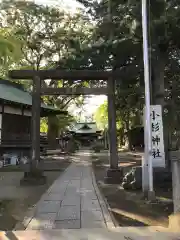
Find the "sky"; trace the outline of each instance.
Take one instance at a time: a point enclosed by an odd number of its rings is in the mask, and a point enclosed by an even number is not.
[[[73,0],[35,0],[35,2],[39,4],[43,4],[51,6],[61,6],[73,13],[76,12],[77,8],[81,7],[81,6],[77,1]]]
[[[86,104],[84,105],[85,115],[87,116],[91,116],[101,104],[103,104],[107,97],[103,95],[98,95],[100,96],[95,95],[97,96],[90,96],[92,97],[88,99]]]
[[[106,96],[102,95],[98,95],[100,96],[92,96],[86,100],[86,102],[84,106],[83,107],[83,111],[82,115],[85,117],[92,116],[93,114],[100,105],[103,104],[106,99]],[[43,4],[53,6],[61,6],[71,12],[74,13],[78,10],[76,9],[81,7],[81,5],[74,0],[35,0],[35,2],[39,4]],[[77,115],[79,114],[80,109],[76,108],[75,106],[71,106],[69,109],[69,110],[72,114]]]
[[[85,103],[82,108],[77,108],[73,105],[70,106],[69,111],[74,115],[78,117],[80,115],[80,111],[82,115],[82,120],[83,120],[87,117],[92,117],[95,112],[100,105],[104,103],[104,102],[107,98],[107,97],[103,95],[98,95],[100,96],[94,95],[95,96],[91,95],[93,96],[89,96],[89,98],[86,98]]]

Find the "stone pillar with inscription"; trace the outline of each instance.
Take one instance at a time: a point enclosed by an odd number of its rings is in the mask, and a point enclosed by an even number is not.
[[[110,161],[110,168],[107,170],[107,174],[105,178],[105,181],[109,183],[119,183],[122,181],[122,177],[123,175],[122,171],[118,166],[118,159],[117,140],[116,121],[116,115],[115,96],[115,80],[111,78],[112,79],[108,79],[107,83],[108,95],[108,125],[109,145],[109,149],[110,157],[109,155]]]
[[[33,80],[32,104],[32,108],[31,129],[31,157],[30,161],[28,165],[28,169],[25,170],[24,178],[21,180],[21,184],[37,184],[44,184],[45,182],[45,176],[43,176],[43,172],[40,168],[40,121],[41,101],[40,95],[41,87],[41,81],[39,77],[35,76]]]

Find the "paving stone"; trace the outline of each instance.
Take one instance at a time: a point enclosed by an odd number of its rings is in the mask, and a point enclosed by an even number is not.
[[[58,212],[58,211],[60,207],[61,201],[45,201],[38,203],[38,204],[36,208],[36,212],[39,213],[54,213]]]
[[[86,194],[90,193],[88,194],[92,193],[90,194],[95,194],[94,188],[92,188],[84,187],[83,189],[85,190],[81,190],[82,193]]]
[[[64,194],[58,193],[52,193],[45,195],[43,198],[44,201],[62,201],[64,197]]]
[[[89,176],[84,176],[83,174],[82,181],[85,185],[86,184],[92,184],[91,178],[91,174],[87,175]]]
[[[70,180],[68,186],[73,185],[79,185],[81,181],[81,179],[76,179],[78,180],[74,179],[72,180]]]
[[[91,165],[87,162],[88,160],[87,156],[84,156],[84,160],[80,155],[76,161],[70,165],[63,175],[64,176],[59,177],[42,197],[38,203],[36,209],[34,217],[28,218],[27,224],[29,229],[37,230],[50,229],[68,229],[89,228],[103,228],[107,227],[105,222],[112,223],[110,215],[104,219],[106,214],[108,214],[107,208],[105,205],[105,209],[102,214],[101,201],[103,205],[103,202],[100,193],[98,194],[94,187],[92,171]]]
[[[97,210],[101,211],[101,208],[98,200],[89,200],[85,198],[85,200],[84,198],[81,202],[81,209],[82,211],[86,210],[90,210],[94,211],[93,210],[97,211]]]
[[[55,221],[53,227],[53,229],[79,229],[80,227],[80,220],[65,220],[63,221]]]
[[[86,199],[90,199],[95,200],[97,199],[97,196],[94,191],[83,190],[85,191],[81,191],[81,194],[82,198]]]
[[[89,184],[83,184],[82,182],[81,187],[81,188],[86,189],[86,190],[94,192],[94,188],[91,184],[87,185]]]
[[[67,188],[67,186],[65,187],[61,187],[55,186],[57,187],[53,187],[48,190],[48,192],[49,194],[56,193],[64,194]]]
[[[47,213],[45,214],[38,214],[31,220],[26,229],[28,230],[30,229],[35,230],[52,229],[53,225],[56,215],[56,213]]]
[[[105,223],[101,221],[82,221],[81,226],[81,228],[106,228],[107,227]]]
[[[59,211],[56,217],[56,221],[65,220],[81,219],[80,218],[80,206],[62,206]]]
[[[60,180],[56,180],[55,183],[50,187],[59,188],[66,188],[69,182],[69,180],[64,180],[58,179]]]
[[[81,201],[85,201],[98,200],[97,196],[95,195],[84,195],[86,196],[81,196]]]
[[[101,211],[97,211],[85,210],[86,211],[81,211],[81,220],[82,222],[87,221],[91,221],[89,222],[94,221],[104,221],[104,219]]]
[[[68,188],[73,187],[80,189],[80,180],[71,180],[69,184],[68,183]]]
[[[65,196],[61,204],[61,206],[74,206],[72,205],[80,206],[80,195],[68,195],[70,196]]]
[[[86,168],[84,168],[83,171],[83,176],[86,176],[84,177],[91,175],[91,170],[90,170]]]
[[[79,196],[80,198],[81,194],[79,190],[74,190],[70,189],[72,190],[68,189],[67,190],[65,194],[65,197],[70,197],[71,198],[73,196],[77,196],[78,197]]]
[[[83,177],[87,177],[87,176],[91,175],[91,171],[86,169],[85,167],[82,172],[83,173]]]
[[[87,184],[91,183],[92,185],[92,182],[90,178],[91,176],[91,174],[89,174],[86,176],[83,175],[82,179],[83,183]]]
[[[86,187],[88,186],[84,187],[82,186],[80,189],[81,192],[84,193],[95,193],[95,191],[93,187]]]
[[[69,180],[67,181],[63,182],[65,181],[60,182],[62,181],[54,182],[56,183],[51,186],[53,188],[63,189],[67,187],[69,182]]]
[[[69,183],[69,179],[67,177],[65,178],[61,177],[63,178],[59,177],[55,182],[53,185],[57,185],[60,184],[61,186],[66,185]]]
[[[68,191],[68,193],[71,192],[73,193],[71,194],[80,192],[80,188],[75,187],[71,186],[72,187],[68,187],[66,193],[65,191],[66,196]]]
[[[70,175],[69,178],[70,176],[70,180],[78,180],[82,177],[81,176],[80,172],[75,175],[72,173],[68,174]],[[75,169],[74,171],[76,171]]]

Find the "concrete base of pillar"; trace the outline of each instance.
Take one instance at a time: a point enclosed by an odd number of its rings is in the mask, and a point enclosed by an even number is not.
[[[46,176],[43,175],[43,172],[38,170],[39,171],[33,172],[26,172],[25,171],[24,176],[20,181],[20,185],[25,186],[43,185],[46,183]]]
[[[180,230],[180,213],[176,213],[169,216],[169,230],[173,232],[178,232],[179,234]]]
[[[143,200],[147,200],[148,198],[148,191],[143,191],[142,198]]]
[[[116,169],[109,169],[107,170],[107,174],[104,180],[106,182],[104,183],[113,184],[118,184],[122,182],[123,176],[123,170],[120,168]]]
[[[144,191],[142,196],[142,200],[147,200],[151,202],[156,202],[156,198],[155,193],[154,191]]]
[[[155,192],[153,191],[148,191],[148,200],[151,201],[156,201],[156,199]]]

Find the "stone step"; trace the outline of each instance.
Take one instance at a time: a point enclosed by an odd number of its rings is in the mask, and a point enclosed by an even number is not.
[[[167,232],[165,229],[156,227],[116,227],[118,228],[106,229],[70,229],[54,230],[32,231],[34,230],[18,231],[14,231],[0,232],[0,239],[3,240],[15,239],[16,240],[122,240],[149,240],[153,239],[164,240],[176,240],[180,239],[180,233],[176,234],[176,233]]]

